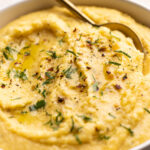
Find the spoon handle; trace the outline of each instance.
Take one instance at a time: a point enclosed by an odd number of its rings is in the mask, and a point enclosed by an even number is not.
[[[95,22],[93,21],[82,12],[71,2],[68,0],[57,0],[58,2],[62,4],[66,7],[73,13],[78,16],[83,20],[89,23],[94,26],[95,26]]]

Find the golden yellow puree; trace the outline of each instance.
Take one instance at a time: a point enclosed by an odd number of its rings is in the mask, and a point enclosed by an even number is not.
[[[104,27],[96,28],[74,17],[70,12],[63,8],[56,7],[51,9],[30,14],[19,19],[11,23],[0,31],[0,130],[0,147],[4,150],[76,150],[81,150],[85,149],[90,150],[127,150],[146,141],[150,138],[149,127],[150,129],[150,94],[149,57],[150,47],[148,42],[150,39],[150,29],[138,24],[131,18],[115,10],[96,7],[80,7],[81,10],[92,19],[98,23],[115,22],[120,22],[125,24],[132,28],[139,36],[144,46],[144,50],[148,53],[144,60],[144,54],[137,50],[133,43],[132,39],[126,37],[118,31],[113,31]]]

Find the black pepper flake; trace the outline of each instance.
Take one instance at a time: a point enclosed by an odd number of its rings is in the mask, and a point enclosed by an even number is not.
[[[128,78],[127,75],[128,74],[125,74],[122,79],[125,80]]]
[[[89,70],[92,68],[87,66],[86,68]]]
[[[123,88],[119,85],[117,84],[114,86],[116,90],[119,90]]]
[[[105,57],[105,54],[100,55],[103,57]]]
[[[64,103],[65,101],[65,99],[61,97],[58,97],[58,103]]]

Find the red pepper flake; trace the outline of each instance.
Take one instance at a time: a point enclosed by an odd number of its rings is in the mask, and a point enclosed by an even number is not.
[[[53,71],[55,69],[52,67],[47,70],[48,71]]]
[[[119,90],[123,88],[119,85],[117,84],[114,86],[116,90]]]
[[[65,101],[65,99],[61,97],[58,97],[58,103],[64,103]]]
[[[47,61],[50,62],[51,62],[51,59],[50,58],[46,58]]]
[[[127,75],[128,74],[125,74],[122,79],[125,80],[128,78]]]
[[[85,88],[86,86],[87,85],[80,84],[76,87],[79,88]]]
[[[110,71],[106,71],[106,72],[109,76],[111,73]]]
[[[22,63],[16,62],[15,61],[14,65],[18,65]]]
[[[100,49],[97,51],[102,52],[106,51],[106,47],[100,47],[102,48],[98,48]]]
[[[74,32],[76,32],[77,31],[76,27],[73,31]]]
[[[1,88],[5,88],[6,86],[7,85],[3,84],[2,83]]]
[[[115,104],[114,107],[116,111],[120,110],[121,108],[120,109],[119,105]]]

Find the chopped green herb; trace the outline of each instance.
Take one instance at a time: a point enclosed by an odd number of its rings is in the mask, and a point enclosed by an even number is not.
[[[99,82],[95,82],[93,85],[93,91],[95,92],[99,90],[98,83]]]
[[[76,41],[80,41],[82,36],[82,34],[80,34],[79,39]]]
[[[56,52],[54,51],[47,51],[48,54],[54,59],[59,58],[56,54]]]
[[[23,97],[18,97],[16,98],[10,100],[13,101],[21,99]]]
[[[71,79],[71,74],[75,72],[76,70],[77,69],[73,69],[71,65],[67,70],[63,70],[63,75],[64,73],[65,77]]]
[[[108,113],[108,115],[115,119],[116,117],[110,113]]]
[[[42,94],[45,99],[46,95],[46,90],[44,89],[42,93]]]
[[[121,124],[120,125],[120,126],[127,130],[130,134],[132,137],[134,134],[134,132],[130,129],[132,128],[129,128]]]
[[[22,79],[23,81],[28,79],[25,73],[26,70],[25,70],[22,72],[17,70],[16,72],[15,70],[15,74],[14,77]]]
[[[29,107],[30,112],[31,111],[34,111],[40,109],[40,108],[44,108],[46,104],[45,100],[41,100],[39,101],[35,104]]]
[[[29,112],[25,111],[22,111],[19,113],[23,114],[27,114]]]
[[[8,60],[8,56],[5,51],[4,53],[3,51],[3,56],[6,57],[4,58]]]
[[[95,92],[99,90],[98,83],[93,75],[92,75],[94,80],[93,89],[94,93]]]
[[[65,41],[62,39],[60,40],[59,41],[59,45],[63,45],[61,44]]]
[[[64,118],[61,112],[57,111],[58,115],[57,113],[56,119],[55,122],[56,120],[56,125],[59,126],[64,120]]]
[[[92,120],[93,119],[89,117],[84,115],[79,115],[79,117],[81,117],[84,121],[88,121],[87,122]]]
[[[54,79],[55,77],[50,75],[50,72],[46,72],[45,75],[47,77],[50,79]]]
[[[7,73],[8,78],[10,78],[10,76],[11,70],[8,70]]]
[[[24,56],[29,56],[30,54],[30,52],[26,52],[25,51]]]
[[[56,78],[55,77],[50,75],[50,73],[48,72],[47,73],[46,71],[45,76],[49,78],[45,81],[44,81],[42,85],[46,85],[52,83],[52,80]]]
[[[76,140],[79,144],[83,144],[82,143],[78,135],[77,134],[74,135]]]
[[[97,39],[93,42],[88,40],[86,42],[89,44],[93,45],[98,43],[99,42],[99,38]]]
[[[109,60],[109,64],[114,64],[112,65],[120,66],[121,64],[116,62],[110,61]]]
[[[12,52],[10,51],[16,51],[16,50],[8,46],[6,46],[5,49],[6,50],[10,53]]]
[[[110,138],[110,136],[100,135],[98,137],[99,140],[109,140]]]
[[[102,97],[104,94],[102,90],[101,91],[100,93]]]
[[[42,85],[46,85],[51,83],[51,80],[50,79],[46,79],[48,80],[44,81]]]
[[[149,110],[146,108],[144,108],[145,111],[150,114],[150,110]]]
[[[126,56],[130,58],[131,58],[131,56],[125,52],[120,50],[116,50],[115,52],[124,54]]]
[[[70,53],[77,57],[76,53],[70,50],[67,50],[67,53]]]
[[[27,49],[32,45],[27,45],[29,46],[26,46],[22,49]]]
[[[53,123],[52,118],[50,118],[50,120],[49,121],[44,124],[47,125],[53,126]],[[51,115],[49,116],[51,117]]]
[[[82,72],[80,72],[79,77],[82,77]]]
[[[71,117],[72,125],[70,131],[71,133],[73,131],[75,127],[73,117]]]

